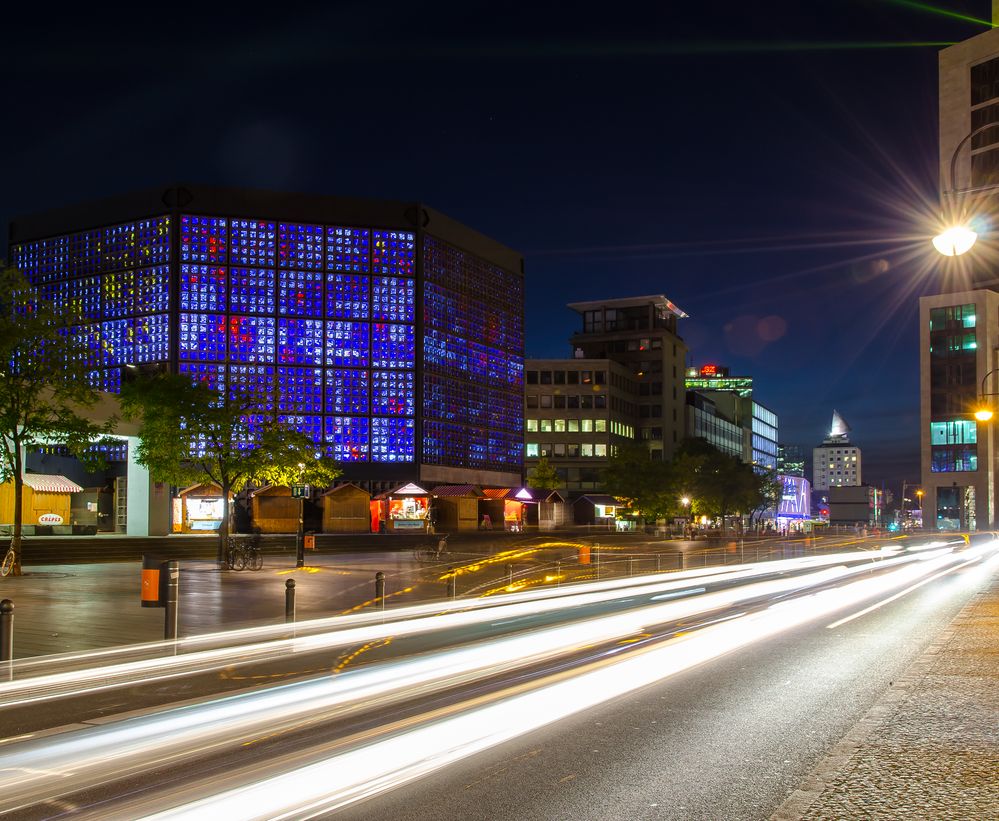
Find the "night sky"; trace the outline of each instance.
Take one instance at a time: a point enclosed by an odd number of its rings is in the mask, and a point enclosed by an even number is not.
[[[88,6],[67,15],[46,9],[7,18],[4,46],[6,117],[0,134],[4,171],[0,219],[131,189],[186,182],[423,201],[525,253],[527,270],[527,356],[567,356],[576,319],[566,302],[663,292],[691,315],[680,324],[695,365],[712,362],[755,377],[757,398],[780,414],[781,440],[810,448],[822,439],[835,407],[847,419],[864,454],[865,480],[876,484],[919,478],[917,296],[936,290],[930,245],[936,181],[937,51],[944,45],[983,32],[991,10],[988,0],[923,4],[901,0],[842,0],[824,3],[777,1],[764,3],[530,4],[329,3],[313,9],[187,4],[149,5],[102,18]]]

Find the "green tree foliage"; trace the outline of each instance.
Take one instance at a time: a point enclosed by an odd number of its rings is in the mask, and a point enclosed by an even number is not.
[[[753,516],[757,522],[770,511],[776,512],[781,502],[783,493],[783,482],[775,468],[762,473],[755,474],[759,485],[759,503],[753,512]]]
[[[653,522],[676,515],[680,507],[679,478],[674,466],[668,462],[652,460],[648,448],[639,443],[629,443],[618,448],[615,454],[609,461],[604,478],[605,487],[610,494],[625,501],[634,510],[640,513],[647,522]]]
[[[271,418],[261,420],[253,400],[221,394],[205,384],[193,384],[186,376],[158,372],[140,374],[122,385],[122,411],[129,417],[141,420],[136,458],[157,479],[179,485],[210,481],[222,490],[223,516],[219,531],[219,560],[223,555],[230,524],[229,496],[243,489],[249,481],[285,485],[301,482],[327,487],[342,473],[336,462],[322,458],[311,438]]]
[[[24,456],[27,451],[44,444],[63,444],[93,469],[100,468],[102,460],[86,447],[113,427],[113,419],[102,425],[91,422],[84,413],[99,400],[99,395],[88,383],[91,354],[80,337],[72,333],[70,321],[49,302],[41,300],[22,274],[13,268],[2,266],[0,273],[0,459],[0,481],[13,480],[14,492],[13,531],[11,545],[15,553],[14,574],[20,574],[22,559],[22,512]]]
[[[764,503],[763,491],[764,481],[763,475],[756,473],[753,468],[736,457],[719,451],[703,439],[689,439],[682,444],[674,460],[682,484],[692,499],[692,507],[695,514],[721,518],[724,527],[725,519],[731,514],[752,512]]]
[[[555,468],[551,465],[546,457],[541,457],[536,466],[528,473],[528,486],[532,488],[553,490],[557,489],[562,485],[562,481]]]

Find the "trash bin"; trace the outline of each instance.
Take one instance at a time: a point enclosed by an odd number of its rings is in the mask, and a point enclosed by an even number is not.
[[[311,550],[317,549],[315,547],[315,536],[314,532],[306,532],[304,536],[304,548]]]
[[[142,559],[141,580],[141,606],[146,607],[165,607],[165,598],[166,571],[165,567],[166,561],[161,555],[144,554]]]

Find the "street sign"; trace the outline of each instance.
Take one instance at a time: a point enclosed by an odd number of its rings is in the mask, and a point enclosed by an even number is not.
[[[301,484],[296,484],[291,486],[292,498],[306,498],[310,496],[311,492],[311,488],[309,485]]]

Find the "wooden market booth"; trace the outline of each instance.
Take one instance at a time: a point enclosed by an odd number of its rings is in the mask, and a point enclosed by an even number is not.
[[[427,530],[428,516],[431,500],[431,493],[414,483],[408,483],[393,490],[382,493],[372,499],[369,506],[372,530],[376,532],[408,532],[413,533]]]
[[[625,507],[614,496],[600,494],[591,494],[579,497],[573,504],[574,512],[574,520],[577,525],[592,525],[603,526],[614,530],[619,509]]]
[[[37,527],[71,526],[71,494],[81,492],[83,488],[62,475],[30,473],[23,476],[22,509],[22,525],[26,528],[32,528],[29,534]],[[12,526],[14,519],[14,503],[15,491],[13,478],[0,486],[0,523]]]
[[[292,497],[290,488],[286,486],[267,485],[250,492],[253,525],[263,533],[297,533],[299,519],[301,500]]]
[[[475,530],[480,525],[480,502],[483,498],[483,492],[476,486],[467,484],[463,485],[439,485],[433,489],[434,526],[437,531],[445,532]]]
[[[529,527],[536,528],[540,531],[552,531],[571,523],[570,507],[564,496],[558,490],[546,489],[527,488],[522,490],[530,494],[531,502],[524,501],[524,524]]]
[[[330,489],[321,495],[323,512],[322,527],[323,532],[355,533],[360,532],[370,532],[371,528],[370,506],[371,496],[367,491],[351,483],[344,483]]]
[[[526,488],[487,488],[483,490],[485,498],[480,501],[480,516],[488,515],[494,528],[502,526],[503,530],[522,531],[526,523],[525,516],[527,505],[533,501],[532,493]]]
[[[185,533],[215,531],[219,529],[223,515],[222,491],[220,487],[212,483],[199,483],[181,491],[173,498],[172,521],[172,531]]]

